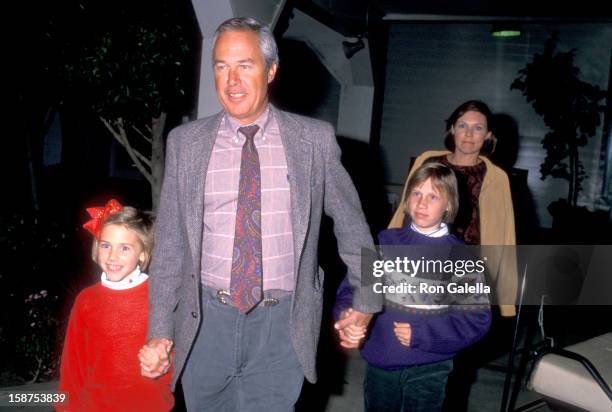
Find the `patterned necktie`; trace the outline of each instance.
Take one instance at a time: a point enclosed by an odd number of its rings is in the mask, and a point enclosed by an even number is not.
[[[254,143],[254,136],[260,128],[256,125],[238,128],[240,132],[247,137],[242,149],[237,210],[230,287],[230,298],[233,305],[238,308],[240,312],[246,313],[263,299],[262,280],[262,247],[261,224],[261,174],[258,153]]]

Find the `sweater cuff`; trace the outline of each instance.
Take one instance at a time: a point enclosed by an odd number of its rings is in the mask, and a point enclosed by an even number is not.
[[[411,333],[410,348],[413,348],[422,349],[423,342],[422,335],[423,335],[422,330],[422,324],[418,323],[410,323],[411,329]]]

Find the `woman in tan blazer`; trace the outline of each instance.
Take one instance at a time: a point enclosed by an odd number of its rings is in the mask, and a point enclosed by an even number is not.
[[[496,139],[489,127],[493,115],[485,103],[471,99],[456,108],[446,122],[445,145],[448,151],[427,151],[417,158],[408,177],[425,162],[432,161],[443,163],[453,169],[458,179],[460,195],[460,208],[453,227],[453,233],[468,245],[511,246],[516,245],[513,207],[508,178],[505,172],[490,161],[486,156],[494,150]],[[491,247],[484,250],[487,256],[490,281],[494,287],[502,316],[514,316],[516,312],[514,303],[517,289],[517,277],[516,254],[514,248]],[[399,228],[404,224],[405,210],[406,184],[404,189],[399,207],[390,222],[389,228]]]

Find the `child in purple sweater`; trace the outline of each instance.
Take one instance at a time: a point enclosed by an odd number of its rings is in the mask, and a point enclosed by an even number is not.
[[[415,304],[409,304],[405,298],[386,293],[385,298],[385,308],[375,319],[369,336],[360,352],[368,364],[364,384],[365,410],[369,412],[380,411],[440,411],[443,404],[447,379],[452,367],[452,360],[456,353],[481,339],[488,331],[491,320],[490,308],[482,296],[476,299],[479,305],[457,305],[453,296],[433,297],[422,294],[421,298],[437,300],[434,304],[424,304],[423,300]],[[447,225],[452,222],[458,208],[457,181],[451,169],[439,163],[426,163],[413,174],[407,187],[406,211],[412,221],[403,228],[383,230],[378,236],[385,260],[394,257],[385,251],[398,250],[390,246],[418,245],[426,248],[439,258],[449,258],[449,251],[460,247],[463,243],[450,233]],[[339,287],[334,312],[335,318],[343,318],[351,306],[352,298],[352,289],[345,279]],[[358,339],[366,331],[352,331]]]

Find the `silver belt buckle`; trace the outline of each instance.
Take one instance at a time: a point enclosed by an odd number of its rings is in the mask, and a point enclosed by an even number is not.
[[[216,298],[219,303],[226,305],[231,305],[229,300],[230,296],[230,292],[222,289],[221,289],[216,292]],[[279,299],[275,298],[265,298],[258,304],[265,307],[270,307],[275,306],[279,303]]]
[[[262,302],[263,306],[267,307],[271,307],[277,305],[279,302],[279,300],[275,298],[264,298]]]
[[[230,293],[227,291],[221,289],[217,291],[216,296],[217,299],[219,303],[226,305],[230,304],[229,303],[229,301]]]

